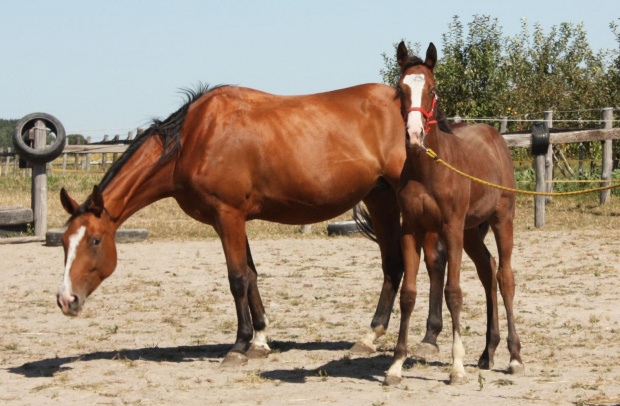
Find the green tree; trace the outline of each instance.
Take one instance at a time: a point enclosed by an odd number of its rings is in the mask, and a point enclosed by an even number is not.
[[[83,135],[79,134],[70,134],[66,136],[68,141],[67,141],[69,145],[83,145],[87,144],[86,138]]]
[[[392,86],[396,86],[400,75],[400,68],[397,61],[395,56],[397,48],[399,43],[393,43],[393,50],[392,54],[388,56],[386,53],[382,53],[382,57],[384,61],[385,68],[380,70],[381,75],[384,83],[388,84]],[[413,44],[409,41],[403,40],[407,47],[408,51],[410,55],[419,55],[421,47],[420,43]]]
[[[12,139],[18,119],[13,120],[9,119],[0,119],[0,147],[5,148],[13,148],[13,143]]]
[[[457,115],[472,117],[483,117],[496,116],[500,113],[509,89],[505,68],[506,60],[502,52],[502,48],[505,41],[502,35],[502,28],[497,20],[488,16],[473,15],[473,19],[468,25],[468,34],[464,37],[463,26],[457,15],[449,25],[449,31],[443,35],[443,55],[436,68],[435,75],[443,109],[448,116]]]

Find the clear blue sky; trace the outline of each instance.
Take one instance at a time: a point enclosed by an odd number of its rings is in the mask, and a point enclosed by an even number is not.
[[[441,38],[453,16],[458,14],[465,26],[474,14],[483,14],[498,18],[505,36],[520,32],[520,18],[526,17],[531,27],[538,21],[546,31],[562,22],[584,23],[589,42],[594,49],[618,47],[608,23],[620,19],[620,1],[586,2],[574,0],[543,1],[525,0],[514,1],[451,0],[437,1],[305,0],[237,0],[217,1],[181,0],[157,1],[135,0],[0,0],[0,118],[13,119],[39,110],[59,117],[68,132],[80,132],[97,140],[105,133],[126,136],[128,129],[147,125],[152,117],[165,118],[179,107],[183,100],[177,90],[202,82],[246,86],[277,94],[306,94],[337,89],[363,83],[382,81],[379,72],[383,65],[382,52],[393,53],[392,44],[404,38],[425,45],[432,40],[441,51]]]

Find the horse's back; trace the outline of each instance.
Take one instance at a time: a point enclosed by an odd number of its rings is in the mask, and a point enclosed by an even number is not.
[[[367,194],[381,175],[396,184],[405,157],[402,120],[394,89],[385,85],[374,84],[357,86],[340,90],[303,96],[278,96],[251,89],[235,87],[221,87],[203,96],[190,107],[182,132],[183,158],[176,163],[179,181],[195,183],[196,189],[214,196],[228,204],[248,210],[248,217],[285,222],[298,222],[300,209],[307,214],[307,221],[317,221],[335,216],[348,209]]]
[[[460,146],[459,151],[470,167],[470,174],[481,177],[486,180],[499,183],[505,186],[514,187],[515,183],[514,178],[514,171],[512,159],[509,149],[505,140],[499,132],[493,127],[486,124],[475,124],[458,128],[454,133],[459,139]]]

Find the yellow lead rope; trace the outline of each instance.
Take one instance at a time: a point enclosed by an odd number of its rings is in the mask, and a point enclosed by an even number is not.
[[[531,195],[552,196],[560,196],[577,195],[601,191],[610,189],[620,187],[620,184],[596,188],[587,190],[561,193],[527,191],[523,190],[515,189],[495,184],[476,178],[461,171],[453,167],[438,157],[436,153],[432,149],[422,146],[428,156],[434,159],[438,163],[442,164],[453,171],[471,180],[495,188],[511,192]]]

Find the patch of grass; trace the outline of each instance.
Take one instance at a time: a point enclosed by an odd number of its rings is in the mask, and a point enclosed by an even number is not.
[[[492,382],[494,384],[497,386],[510,386],[515,384],[514,381],[507,379],[499,379]]]

